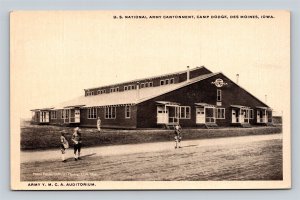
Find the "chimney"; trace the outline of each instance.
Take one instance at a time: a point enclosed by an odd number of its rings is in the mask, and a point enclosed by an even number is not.
[[[139,89],[140,91],[139,86],[139,82],[137,82],[136,87],[136,99],[139,100],[140,96],[140,92]]]
[[[190,70],[188,65],[187,67],[187,82],[191,81],[190,80]]]
[[[236,74],[236,84],[239,84],[239,74]]]
[[[265,103],[267,103],[267,95],[265,93]]]

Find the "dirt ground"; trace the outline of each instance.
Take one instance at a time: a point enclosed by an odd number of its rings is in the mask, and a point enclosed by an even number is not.
[[[84,155],[81,161],[74,161],[71,157],[65,164],[56,159],[52,159],[26,162],[21,164],[21,180],[24,181],[123,181],[131,180],[140,181],[165,181],[184,180],[188,181],[217,180],[282,180],[282,143],[281,134],[274,134],[273,137],[261,139],[255,138],[261,136],[245,136],[243,142],[235,142],[235,140],[240,140],[241,137],[227,138],[228,142],[216,143],[211,138],[210,145],[200,145],[193,141],[190,143],[186,142],[181,149],[168,148],[157,151],[140,152],[136,151],[129,154],[98,154],[91,152]],[[116,145],[115,151],[121,151]]]

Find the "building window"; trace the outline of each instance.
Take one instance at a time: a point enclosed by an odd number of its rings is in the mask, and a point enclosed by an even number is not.
[[[131,106],[125,106],[125,118],[130,118],[131,116]]]
[[[127,91],[128,89],[128,87],[126,86],[124,86],[124,91]]]
[[[222,101],[222,91],[221,90],[217,90],[217,101]]]
[[[106,93],[106,92],[105,88],[104,90],[98,90],[99,93],[97,94],[102,94]]]
[[[92,90],[91,95],[94,95],[94,92]]]
[[[116,87],[115,90],[117,92],[119,92],[119,87]]]
[[[61,114],[61,118],[64,119],[70,118],[69,117],[69,110],[62,110]]]
[[[66,119],[69,118],[69,110],[65,110],[65,117]]]
[[[135,86],[133,85],[131,85],[131,89],[134,90],[135,88]]]
[[[166,85],[170,84],[169,83],[169,79],[166,79],[165,82]]]
[[[86,96],[90,96],[91,94],[88,90],[86,93]]]
[[[116,107],[106,107],[105,110],[105,119],[115,119],[116,117]]]
[[[165,85],[165,81],[164,80],[160,80],[160,85]]]
[[[149,87],[153,87],[153,82],[149,82]]]
[[[148,86],[149,88],[149,83],[147,81],[145,84],[146,89]]]
[[[216,108],[216,119],[225,119],[225,108]]]
[[[170,84],[174,84],[174,78],[171,78],[170,80]]]
[[[144,88],[144,83],[141,83],[140,88]]]
[[[180,106],[180,119],[190,119],[190,115],[191,117],[190,112],[190,107],[188,106]]]
[[[68,111],[70,110],[61,110],[61,119],[66,119],[70,116],[68,114],[70,113]]]
[[[88,111],[88,119],[96,119],[96,108],[89,108]]]
[[[39,119],[40,113],[39,112],[35,112],[36,114],[36,121],[40,120]]]
[[[106,93],[106,90],[104,88],[103,90],[99,90],[97,91],[97,95]]]
[[[55,111],[51,111],[51,119],[56,119],[57,117],[57,112]]]

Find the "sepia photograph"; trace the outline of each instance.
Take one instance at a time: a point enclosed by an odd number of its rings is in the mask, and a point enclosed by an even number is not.
[[[12,11],[10,16],[10,84],[11,166],[11,190],[122,190],[199,189],[282,189],[291,187],[290,72],[290,11],[256,10],[122,11]]]

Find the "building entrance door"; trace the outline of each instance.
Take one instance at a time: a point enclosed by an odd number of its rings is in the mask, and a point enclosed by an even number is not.
[[[169,121],[169,108],[165,106],[158,106],[157,109],[157,123],[160,124],[167,124]]]
[[[238,121],[237,111],[234,109],[232,111],[232,123],[237,123]]]
[[[205,122],[205,111],[204,107],[196,107],[196,123],[199,124],[204,124]]]
[[[45,122],[49,122],[49,112],[45,112]]]
[[[75,123],[80,123],[80,109],[75,109]]]
[[[245,121],[245,117],[246,113],[244,112],[247,112],[243,109],[241,110],[240,111],[239,115],[240,119],[240,123],[244,123]]]

